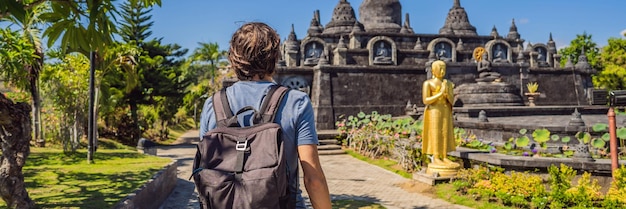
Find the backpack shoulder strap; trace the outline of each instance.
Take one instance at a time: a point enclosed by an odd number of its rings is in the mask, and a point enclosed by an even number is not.
[[[213,108],[215,113],[215,117],[217,122],[217,126],[220,127],[225,127],[229,125],[229,123],[228,119],[232,118],[233,114],[229,104],[226,92],[226,88],[223,88],[223,89],[215,93],[213,97]]]
[[[262,122],[265,123],[273,122],[276,114],[283,98],[290,89],[286,87],[278,85],[275,85],[270,88],[263,102],[259,112],[261,115]]]

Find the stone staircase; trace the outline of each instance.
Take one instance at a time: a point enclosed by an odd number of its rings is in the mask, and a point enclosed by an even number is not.
[[[319,155],[331,155],[346,154],[346,153],[342,148],[339,141],[335,138],[340,134],[337,130],[319,130],[318,133],[318,137],[320,145],[318,147],[318,151]]]

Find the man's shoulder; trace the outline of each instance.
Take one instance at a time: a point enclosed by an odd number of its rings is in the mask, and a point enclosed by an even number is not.
[[[299,101],[304,99],[308,99],[308,94],[305,93],[305,92],[295,89],[291,89],[287,92],[287,96],[292,99],[289,100],[295,101]]]

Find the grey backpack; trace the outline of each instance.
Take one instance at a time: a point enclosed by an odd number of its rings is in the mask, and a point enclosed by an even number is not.
[[[246,209],[259,208],[278,209],[295,208],[295,194],[289,194],[289,180],[284,151],[284,144],[281,136],[282,132],[280,124],[274,122],[275,116],[282,99],[289,89],[281,86],[272,86],[266,95],[259,111],[249,106],[245,107],[233,114],[229,105],[225,89],[213,95],[213,105],[217,122],[217,128],[206,133],[198,144],[193,166],[193,172],[192,176],[198,192],[202,208],[221,209]],[[248,111],[253,111],[253,126],[241,127],[237,120],[237,115]]]

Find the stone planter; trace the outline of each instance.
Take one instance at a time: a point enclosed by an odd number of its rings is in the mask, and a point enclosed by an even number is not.
[[[535,103],[534,103],[536,96],[537,98],[540,94],[539,92],[535,92],[533,93],[525,93],[525,96],[529,97],[528,98],[529,104],[527,105],[531,106],[535,106]]]

